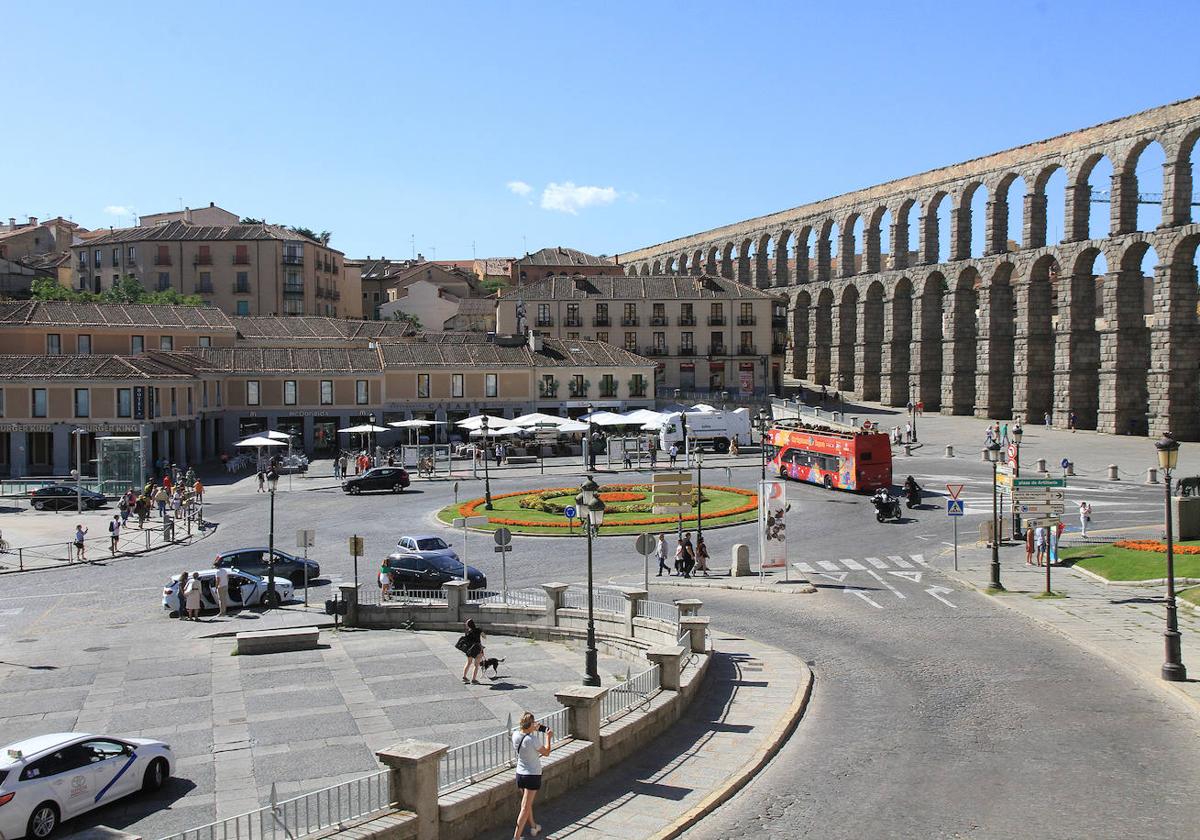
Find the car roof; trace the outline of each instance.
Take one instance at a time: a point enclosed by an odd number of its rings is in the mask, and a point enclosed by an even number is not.
[[[73,732],[75,733],[52,733],[36,736],[12,743],[0,748],[0,769],[10,768],[50,750],[66,745],[72,742],[92,737],[89,733]],[[19,759],[10,755],[10,750],[19,752],[23,755]]]
[[[248,546],[239,548],[232,549],[222,552],[219,556],[223,557],[241,552],[254,551],[268,552],[268,546]],[[292,556],[288,552],[284,551],[279,548],[275,548],[274,552],[281,555]]]
[[[406,538],[414,540],[435,539],[433,538],[442,539],[444,543],[446,540],[439,535],[431,534],[408,534],[402,535],[401,539]]]

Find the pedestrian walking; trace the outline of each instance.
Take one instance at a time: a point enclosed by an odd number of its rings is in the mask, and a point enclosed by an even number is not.
[[[695,551],[692,545],[691,540],[690,532],[685,532],[681,537],[677,551],[677,557],[676,561],[679,573],[686,578],[690,578],[692,570],[695,564]]]
[[[1076,430],[1077,420],[1077,416],[1075,412],[1071,411],[1068,415],[1068,427],[1073,434]]]
[[[178,519],[181,514],[183,502],[182,497],[182,493],[178,488],[171,496],[171,506],[173,518]]]
[[[670,577],[671,569],[667,562],[668,551],[665,536],[666,535],[661,533],[657,536],[656,555],[658,562],[658,571],[657,576],[661,576],[665,570]]]
[[[121,524],[125,524],[130,514],[130,503],[129,494],[122,495],[118,503],[118,507]]]
[[[738,457],[740,453],[738,442],[736,436],[731,439],[730,445],[729,454],[734,457]]]
[[[200,577],[198,572],[193,572],[187,579],[184,589],[188,618],[193,621],[198,620],[201,607],[201,594],[202,590]]]
[[[341,478],[341,461],[340,457],[335,456],[333,459],[333,476],[336,480]]]
[[[228,569],[220,565],[220,560],[218,559],[213,561],[216,569],[215,578],[215,598],[217,602],[219,616],[225,616],[227,613],[227,606],[229,602],[228,587],[229,589],[229,574]]]
[[[672,443],[668,451],[669,461],[669,465],[671,468],[675,468],[679,450],[678,443]]]
[[[180,574],[178,579],[177,600],[177,606],[178,616],[180,620],[187,620],[186,603],[186,596],[185,592],[186,586],[190,578],[190,572],[185,571]]]
[[[1040,526],[1035,529],[1034,537],[1036,565],[1041,567],[1046,558],[1047,544],[1047,533],[1044,527]]]
[[[696,569],[706,577],[710,576],[708,565],[709,553],[702,534],[698,534],[697,537],[695,550],[696,564]]]
[[[173,485],[172,476],[169,473],[163,477],[162,486],[166,489],[169,494]]]
[[[462,677],[463,683],[480,684],[477,679],[481,662],[485,651],[483,644],[483,634],[476,626],[473,620],[469,619],[466,622],[466,631],[455,646],[466,655],[466,661]],[[467,673],[473,667],[473,671],[470,680],[468,680]]]
[[[1079,515],[1081,534],[1082,537],[1087,538],[1088,534],[1088,527],[1091,521],[1092,508],[1090,504],[1084,500],[1079,501]]]
[[[541,759],[551,754],[554,732],[544,725],[537,724],[533,714],[527,711],[520,718],[519,728],[513,733],[512,742],[517,757],[516,766],[516,784],[521,793],[521,799],[513,837],[517,840],[522,837],[525,827],[529,826],[531,835],[535,837],[543,830],[534,818],[534,801],[541,786],[542,772]]]
[[[192,485],[194,497],[197,504],[202,504],[203,500],[204,486],[201,481],[197,478]]]
[[[393,579],[391,569],[385,561],[381,566],[378,576],[378,581],[381,591],[381,600],[386,601],[390,598],[390,594],[393,583]]]
[[[1032,566],[1035,547],[1034,542],[1034,529],[1027,527],[1025,535],[1026,564]]]
[[[158,509],[160,517],[165,520],[167,504],[169,500],[169,492],[165,484],[159,487],[155,494],[154,499]]]
[[[257,474],[257,492],[262,493],[266,492],[265,484],[266,478],[266,472],[260,464]]]
[[[115,555],[118,549],[118,545],[121,527],[121,519],[120,515],[114,515],[108,526],[110,537],[110,554]]]
[[[137,516],[139,529],[144,528],[146,520],[149,514],[149,501],[144,494],[138,496],[134,504],[134,514]]]
[[[76,555],[76,559],[80,562],[86,562],[86,547],[85,542],[88,529],[81,524],[77,524],[74,534],[73,539]]]
[[[503,448],[501,444],[498,443],[493,446],[493,453],[497,467],[501,466],[503,458]]]
[[[1007,448],[1009,439],[1008,426],[1007,422],[1001,427],[1000,438],[1001,446]]]
[[[625,469],[632,469],[632,460],[630,452],[627,447],[624,451],[623,461],[623,465]]]
[[[912,443],[912,426],[911,422],[906,422],[904,431],[905,439],[905,443]]]
[[[652,444],[649,451],[650,465],[652,471],[654,471],[656,467],[657,455],[657,446]]]
[[[1048,427],[1052,424],[1052,414],[1047,410],[1044,414],[1044,425]]]

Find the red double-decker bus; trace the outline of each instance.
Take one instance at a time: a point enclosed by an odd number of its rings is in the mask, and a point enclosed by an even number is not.
[[[768,429],[768,444],[774,451],[769,463],[772,469],[782,478],[808,482],[826,487],[861,492],[873,492],[881,487],[888,488],[892,485],[891,445],[887,434],[867,430],[841,429],[820,425],[798,424]]]

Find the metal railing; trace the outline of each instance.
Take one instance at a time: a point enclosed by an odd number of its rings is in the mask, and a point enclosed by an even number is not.
[[[646,599],[636,601],[636,616],[665,621],[673,625],[678,625],[678,609],[675,605]]]
[[[271,804],[259,809],[168,836],[161,840],[288,840],[312,834],[333,827],[341,828],[347,822],[387,811],[396,806],[389,794],[389,770],[383,770],[337,785],[278,802],[272,786]]]
[[[444,604],[446,600],[446,594],[444,590],[419,590],[394,587],[389,592],[389,596],[386,603],[393,604]],[[382,589],[378,584],[360,583],[358,590],[358,603],[366,605],[379,605],[385,602],[382,597]]]
[[[646,705],[654,694],[661,689],[661,677],[659,665],[654,666],[611,687],[601,699],[601,723],[606,724],[635,709]]]
[[[106,532],[101,536],[87,536],[84,541],[84,554],[82,559],[73,540],[29,545],[12,545],[0,536],[0,571],[19,571],[65,565],[84,564],[107,560],[119,555],[138,554],[189,540],[195,535],[203,534],[198,509],[189,504],[184,507],[178,518],[169,515],[164,519],[155,511],[149,516],[145,527],[136,526],[137,517],[131,516],[120,532],[116,553],[111,551],[111,536]]]
[[[593,603],[595,611],[604,611],[624,615],[626,599],[622,594],[604,590],[597,587],[594,591]],[[587,587],[577,587],[573,586],[563,592],[563,606],[566,608],[587,610]]]
[[[546,603],[546,595],[544,591],[536,589],[513,589],[506,592],[491,590],[471,590],[468,597],[468,603],[479,604],[506,604],[516,606],[544,607]]]
[[[441,757],[438,770],[438,792],[469,784],[514,766],[517,760],[513,744],[514,726],[510,715],[505,729],[479,740],[451,748]],[[568,709],[561,708],[553,712],[536,717],[538,723],[547,726],[554,734],[551,746],[558,744],[567,739]]]
[[[691,651],[691,630],[684,630],[679,636],[677,640],[677,645],[682,646],[689,653],[681,663],[680,667],[681,673],[689,667],[693,666],[698,655]]]

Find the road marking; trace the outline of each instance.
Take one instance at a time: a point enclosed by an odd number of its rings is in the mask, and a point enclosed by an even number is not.
[[[793,563],[793,566],[803,573],[808,574],[818,574],[816,569],[807,563],[803,562]]]
[[[924,535],[916,535],[917,539],[928,541],[935,538],[939,536],[938,534],[926,534]]]
[[[915,583],[920,583],[922,575],[922,572],[916,571],[890,571],[889,574],[908,580]]]
[[[910,558],[917,563],[928,568],[929,564],[925,561],[923,554],[910,554]]]
[[[868,573],[876,579],[895,594],[899,598],[904,599],[907,597],[899,591],[881,576],[877,572],[868,570]]]
[[[942,596],[943,595],[952,593],[955,590],[945,587],[935,585],[924,590],[930,595],[948,606],[955,609],[958,607]]]
[[[12,608],[0,609],[0,617],[17,616],[25,609],[21,606],[16,608]]]
[[[840,584],[844,582],[848,576],[848,572],[833,573],[817,572],[816,574],[823,576]]]
[[[817,565],[828,571],[835,572],[840,571],[840,567],[832,561],[826,561],[817,561]]]
[[[899,556],[890,556],[889,554],[888,559],[890,560],[896,565],[901,568],[908,569],[912,569],[913,565],[906,560]]]
[[[851,570],[861,571],[867,568],[853,559],[846,558],[840,560],[841,563]]]
[[[33,598],[52,598],[75,597],[85,595],[98,594],[98,591],[84,591],[82,592],[71,592],[55,593],[0,597],[0,601],[13,600],[25,600]]]
[[[887,569],[889,568],[887,564],[878,558],[872,557],[866,557],[865,561],[871,565],[878,569]]]
[[[856,595],[877,609],[884,609],[881,605],[877,603],[873,600],[862,590],[851,587],[848,587],[844,589],[845,594]]]

